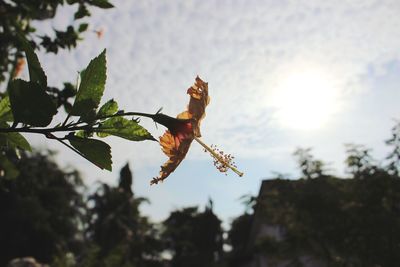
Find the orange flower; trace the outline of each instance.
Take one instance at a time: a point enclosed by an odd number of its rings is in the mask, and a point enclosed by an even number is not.
[[[160,139],[160,143],[162,150],[170,159],[161,167],[161,169],[159,177],[153,178],[150,184],[156,184],[160,181],[162,181],[168,177],[177,167],[182,161],[186,155],[192,142],[195,137],[200,137],[200,121],[205,117],[205,109],[209,102],[208,89],[208,84],[203,81],[197,76],[195,82],[187,91],[190,96],[190,102],[189,100],[188,110],[179,114],[176,119],[159,113],[158,116],[154,118],[155,121],[167,127],[168,129]]]
[[[155,114],[152,120],[167,127],[168,129],[160,138],[160,143],[162,150],[169,158],[167,162],[162,166],[159,176],[155,178],[153,178],[150,184],[156,184],[165,179],[175,170],[185,157],[193,140],[195,140],[209,152],[220,165],[225,167],[224,171],[225,173],[229,167],[241,176],[243,175],[241,172],[237,171],[235,167],[230,164],[231,159],[230,157],[222,156],[206,145],[198,138],[201,137],[200,124],[205,115],[205,109],[210,101],[208,94],[208,83],[206,83],[197,76],[195,82],[186,92],[191,96],[187,110],[181,113],[175,118],[159,113]],[[223,168],[218,168],[221,172]]]

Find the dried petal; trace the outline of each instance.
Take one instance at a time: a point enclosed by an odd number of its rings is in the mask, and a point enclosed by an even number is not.
[[[194,85],[190,87],[186,92],[190,95],[190,99],[188,107],[188,112],[193,120],[194,135],[197,137],[201,137],[200,128],[200,124],[201,120],[205,117],[205,109],[207,105],[208,105],[210,101],[210,97],[208,95],[208,83],[203,82],[197,75]]]
[[[187,91],[190,96],[190,102],[189,100],[188,110],[181,113],[174,119],[162,114],[155,115],[155,121],[165,125],[168,129],[160,139],[160,143],[162,150],[170,159],[161,167],[160,176],[152,179],[151,184],[156,184],[160,181],[162,181],[168,177],[177,167],[182,161],[186,155],[192,142],[195,137],[200,137],[200,122],[205,116],[205,109],[210,100],[208,93],[208,84],[203,81],[197,76],[195,82]]]
[[[170,158],[161,168],[159,177],[153,178],[150,184],[156,184],[161,181],[168,177],[170,173],[172,173],[182,161],[185,157],[189,149],[190,145],[193,140],[193,137],[189,137],[181,140],[176,136],[172,135],[169,131],[166,131],[162,137],[160,137],[160,144],[164,153]]]

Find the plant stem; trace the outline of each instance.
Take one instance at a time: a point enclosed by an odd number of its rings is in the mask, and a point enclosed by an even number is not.
[[[205,149],[215,158],[220,162],[229,168],[233,171],[239,176],[241,177],[245,174],[244,173],[239,171],[238,169],[231,165],[227,162],[219,155],[212,149],[204,143],[197,137],[194,137],[194,141],[195,140]]]
[[[62,125],[57,127],[49,128],[35,128],[23,127],[15,128],[17,127],[5,128],[0,128],[0,133],[23,132],[27,133],[31,133],[46,134],[54,132],[62,132],[82,130],[88,130],[92,129],[95,130],[92,125],[86,124],[88,123],[80,121],[66,125]],[[135,116],[140,116],[145,117],[154,118],[154,114],[143,113],[139,112],[129,112],[125,113],[121,113],[97,118],[98,120],[103,119],[112,118],[112,117]],[[79,126],[77,125],[84,123],[85,123],[85,125]]]

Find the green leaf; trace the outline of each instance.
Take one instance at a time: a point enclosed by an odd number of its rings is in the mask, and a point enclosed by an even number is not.
[[[96,133],[98,137],[105,138],[105,137],[110,136],[110,134],[102,132],[98,132]]]
[[[112,135],[127,139],[133,141],[156,140],[146,129],[141,126],[135,121],[129,120],[122,117],[114,117],[107,120],[98,128],[93,130],[98,133],[99,137],[104,137],[108,135]]]
[[[19,172],[13,163],[5,156],[1,154],[0,155],[0,170],[4,172],[5,173],[0,173],[0,177],[4,177],[8,179],[12,179],[16,178],[19,174]]]
[[[19,149],[31,151],[31,148],[29,142],[19,133],[15,132],[11,132],[9,133],[0,133],[0,150],[11,149],[19,148]],[[3,121],[0,125],[1,128],[9,128],[8,124],[4,122]]]
[[[106,117],[104,116],[109,116],[115,114],[118,110],[118,106],[117,102],[112,99],[107,102],[100,108],[98,113],[97,116],[99,118]]]
[[[14,121],[13,116],[12,114],[10,101],[8,96],[7,96],[0,100],[0,122]]]
[[[28,65],[30,80],[32,82],[36,82],[40,84],[43,88],[47,88],[47,78],[41,66],[37,56],[34,51],[34,50],[26,38],[21,34],[19,34],[18,37],[21,43],[26,55]]]
[[[2,149],[13,149],[18,148],[24,150],[31,151],[31,148],[29,143],[28,142],[21,134],[17,133],[0,133],[0,145]]]
[[[108,144],[99,140],[79,137],[75,136],[69,136],[68,139],[71,145],[86,157],[90,161],[100,168],[105,169],[111,171],[112,169],[111,149]]]
[[[74,17],[75,20],[80,19],[87,16],[90,16],[90,13],[86,6],[83,4],[79,4],[78,10],[75,12]]]
[[[91,110],[86,113],[80,117],[80,120],[84,122],[91,123],[95,121],[96,119],[96,110],[92,109],[94,110]]]
[[[34,126],[43,127],[47,126],[51,121],[53,117],[57,112],[57,110],[51,98],[38,83],[24,81],[19,79],[18,79],[12,81],[10,85],[9,92],[12,113],[16,122],[20,122]]]
[[[98,7],[105,9],[109,8],[113,8],[114,6],[106,0],[93,0],[91,4]]]
[[[81,33],[87,30],[88,26],[88,23],[83,23],[79,25],[78,31]]]
[[[93,132],[82,130],[78,130],[80,131],[75,132],[75,136],[85,138],[91,137],[93,136]]]
[[[74,104],[72,108],[71,115],[80,116],[84,115],[92,110],[97,108],[99,104],[104,91],[106,79],[106,49],[100,55],[92,60],[87,67],[81,74],[81,81],[75,100]]]

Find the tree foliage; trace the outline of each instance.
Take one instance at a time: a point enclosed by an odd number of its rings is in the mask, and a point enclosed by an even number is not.
[[[171,265],[176,267],[191,266],[215,266],[221,261],[223,253],[222,247],[223,243],[223,233],[220,219],[214,213],[212,209],[212,201],[203,212],[199,212],[197,207],[190,207],[171,212],[170,216],[163,222],[165,229],[162,235],[163,240],[166,242],[166,247],[172,255]]]
[[[49,53],[56,53],[61,49],[71,49],[76,47],[78,41],[82,38],[82,34],[89,29],[89,24],[85,22],[79,22],[82,18],[90,16],[90,7],[105,8],[111,8],[114,6],[106,0],[10,0],[10,1],[0,1],[0,83],[4,81],[7,77],[13,77],[15,74],[17,61],[23,57],[22,52],[26,43],[21,41],[21,35],[34,49],[43,49]],[[41,33],[33,26],[35,22],[47,20],[54,18],[58,9],[65,5],[77,7],[72,24],[66,25],[64,29],[54,29],[52,33]]]
[[[127,164],[121,170],[119,184],[117,187],[111,187],[106,184],[102,184],[96,192],[89,198],[92,203],[93,207],[88,210],[89,220],[88,229],[86,233],[87,237],[94,243],[88,253],[95,253],[95,260],[85,264],[93,266],[160,266],[160,259],[159,254],[161,250],[161,243],[157,238],[155,226],[149,222],[148,218],[140,214],[139,207],[146,199],[135,196],[132,191],[133,176]]]
[[[79,242],[79,232],[77,227],[82,220],[84,205],[81,193],[82,184],[80,176],[76,171],[68,172],[60,169],[54,162],[48,154],[39,153],[27,154],[23,153],[18,161],[15,157],[13,160],[19,173],[15,179],[9,180],[0,180],[0,245],[2,253],[0,253],[0,265],[5,266],[8,261],[16,257],[33,256],[41,262],[50,262],[57,253],[72,250]]]
[[[347,157],[345,162],[351,176],[347,179],[339,178],[327,175],[319,171],[318,165],[308,150],[295,153],[300,156],[299,165],[303,173],[303,179],[295,180],[279,179],[264,181],[255,209],[256,230],[251,235],[246,252],[252,255],[264,255],[271,265],[288,264],[299,266],[307,266],[305,262],[309,261],[322,266],[395,266],[400,259],[398,252],[400,236],[400,178],[396,173],[396,169],[399,163],[396,156],[396,125],[392,138],[386,143],[394,148],[394,152],[389,153],[389,164],[385,165],[372,158],[370,150],[362,146],[350,145],[346,146]],[[235,233],[234,229],[239,229],[236,220],[231,232]],[[260,225],[269,230],[263,233]],[[242,248],[236,244],[233,249]]]

